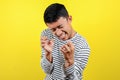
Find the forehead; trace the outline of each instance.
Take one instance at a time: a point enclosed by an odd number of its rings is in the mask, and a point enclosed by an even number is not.
[[[66,18],[62,17],[61,17],[55,22],[51,23],[47,23],[45,24],[49,27],[47,28],[55,28],[60,25],[62,25],[66,22]]]

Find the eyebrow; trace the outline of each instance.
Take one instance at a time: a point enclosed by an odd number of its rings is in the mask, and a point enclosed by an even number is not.
[[[63,25],[61,24],[56,27],[57,28],[59,27]],[[56,28],[50,28],[50,30],[54,29]]]

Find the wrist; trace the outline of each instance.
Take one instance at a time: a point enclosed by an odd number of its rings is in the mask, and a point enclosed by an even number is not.
[[[66,68],[74,64],[74,60],[66,60],[64,66]]]
[[[51,53],[47,52],[49,53],[46,53],[46,58],[51,64],[53,60]]]
[[[70,59],[67,59],[64,61],[70,64],[73,64],[74,63],[74,59],[72,58],[68,58]]]

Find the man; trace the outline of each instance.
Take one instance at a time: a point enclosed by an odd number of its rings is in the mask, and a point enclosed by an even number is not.
[[[44,13],[44,21],[48,28],[43,31],[41,35],[41,39],[42,53],[41,65],[43,69],[46,74],[46,76],[45,80],[82,80],[82,74],[85,67],[87,63],[90,50],[88,45],[85,39],[78,34],[75,30],[73,30],[71,23],[72,22],[72,18],[68,13],[64,5],[63,4],[55,3],[47,7],[47,8]]]

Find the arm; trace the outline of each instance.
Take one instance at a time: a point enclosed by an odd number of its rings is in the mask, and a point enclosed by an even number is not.
[[[78,46],[76,48],[75,46],[75,51],[74,50],[74,46],[71,44],[68,45],[68,48],[66,45],[66,50],[64,52],[64,48],[65,46],[61,48],[63,48],[63,51],[61,51],[65,54],[64,55],[66,61],[64,65],[64,69],[66,77],[66,80],[81,80],[82,78],[82,73],[87,63],[90,50],[86,42],[84,40],[83,42],[85,42],[81,44],[81,43],[76,45]],[[71,54],[69,57],[68,55],[67,57],[66,53],[67,55],[66,51],[69,52],[68,54]],[[76,49],[79,49],[78,48],[80,45],[80,49],[78,50],[77,51]],[[71,56],[72,55],[74,55],[72,56]]]
[[[76,56],[75,54],[74,64],[70,66],[69,66],[66,68],[65,69],[66,78],[68,78],[70,80],[81,80],[82,78],[82,74],[85,67],[88,61],[89,52],[90,52],[89,48],[84,48],[86,49],[81,49],[78,53],[77,51],[77,55],[75,52]]]
[[[46,58],[44,50],[42,48],[42,53],[41,62],[41,66],[45,73],[50,74],[51,74],[53,68],[53,64]]]
[[[43,69],[45,73],[50,74],[51,74],[53,68],[52,61],[53,61],[52,54],[52,49],[54,44],[53,40],[48,40],[47,36],[46,38],[44,31],[41,36],[41,40],[42,52],[41,63],[42,69]]]

